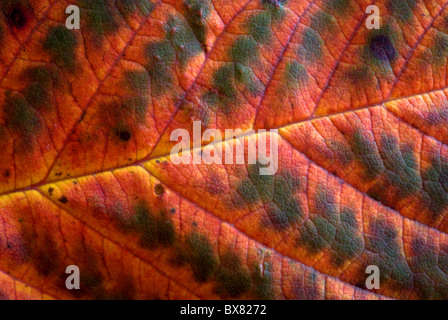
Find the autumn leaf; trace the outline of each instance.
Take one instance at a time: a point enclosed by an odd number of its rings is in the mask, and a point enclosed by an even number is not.
[[[448,126],[447,71],[448,47],[448,1],[422,0],[137,0],[3,0],[0,4],[0,290],[0,298],[11,299],[448,299]],[[184,128],[192,137],[196,120],[205,129],[255,130],[213,145],[215,151],[241,148],[248,158],[252,145],[278,140],[278,169],[274,175],[259,175],[263,163],[227,164],[176,164],[169,154],[176,142],[170,139],[172,131]],[[373,3],[381,10],[381,29],[366,28],[366,8]],[[78,5],[81,13],[81,29],[66,28],[67,6]],[[79,266],[81,289],[66,289],[66,266]],[[366,268],[371,265],[380,268],[380,289],[366,289]],[[190,159],[206,148],[205,144],[184,152]]]

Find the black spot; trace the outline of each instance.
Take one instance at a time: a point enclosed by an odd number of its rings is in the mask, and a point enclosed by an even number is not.
[[[48,190],[49,195],[52,196],[52,194],[54,190],[55,189],[50,187]]]
[[[119,138],[121,140],[126,142],[130,140],[132,136],[132,134],[127,130],[116,130],[116,134]]]
[[[390,39],[387,35],[383,34],[379,34],[372,39],[369,46],[369,49],[372,55],[379,60],[384,61],[390,61],[395,59],[396,53],[395,49]]]
[[[26,13],[23,7],[16,5],[11,8],[7,14],[7,21],[9,25],[18,29],[21,29],[25,27],[28,21],[28,18]]]
[[[161,184],[157,184],[154,189],[155,194],[158,196],[159,196],[163,195],[165,191],[164,188]]]
[[[59,201],[64,204],[68,202],[68,198],[67,200],[66,196],[61,196],[63,197],[59,198]]]

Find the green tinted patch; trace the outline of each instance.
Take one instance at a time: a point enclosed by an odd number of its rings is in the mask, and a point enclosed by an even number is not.
[[[336,234],[336,227],[338,223],[337,210],[337,206],[334,198],[332,194],[328,192],[325,188],[319,187],[318,191],[316,194],[314,202],[314,209],[317,214],[307,220],[301,228],[300,236],[297,242],[306,246],[312,253],[316,253],[332,243]]]
[[[425,243],[423,239],[417,238],[412,241],[412,247],[414,255],[411,261],[411,267],[414,272],[414,285],[421,299],[448,299],[448,246],[442,245],[441,249],[437,250],[435,246],[430,243]]]
[[[314,209],[317,214],[312,214],[310,217],[300,229],[300,235],[297,241],[298,245],[303,245],[313,254],[320,252],[323,249],[329,247],[333,250],[333,261],[338,267],[346,261],[356,256],[362,252],[364,245],[362,238],[359,234],[357,226],[358,226],[353,210],[349,208],[343,208],[339,214],[338,206],[331,192],[322,186],[319,186],[314,202]]]
[[[314,61],[318,59],[322,58],[323,54],[322,47],[323,42],[319,34],[314,30],[310,28],[306,28],[303,34],[302,43],[302,47],[299,51],[300,56],[303,56],[306,60],[310,61]]]
[[[304,86],[309,80],[309,76],[307,71],[305,67],[303,65],[296,61],[290,61],[286,63],[285,78],[288,87],[292,89],[300,88]]]
[[[126,72],[125,77],[129,88],[131,92],[130,96],[123,102],[123,108],[126,114],[136,115],[138,122],[143,122],[146,114],[148,102],[149,100],[147,96],[150,89],[150,76],[147,70],[143,70],[141,71],[130,71]]]
[[[242,196],[243,200],[247,203],[253,203],[259,200],[267,201],[270,200],[273,194],[273,190],[274,176],[270,175],[260,175],[260,168],[261,164],[259,163],[253,165],[248,165],[248,178],[242,180],[240,184],[237,187],[237,192]]]
[[[351,6],[351,0],[326,0],[325,3],[325,9],[329,10],[332,13],[336,13],[341,14],[346,13],[346,12]]]
[[[9,92],[7,92],[4,109],[5,110],[6,120],[7,126],[12,130],[16,132],[21,135],[30,136],[34,134],[41,128],[41,124],[39,119],[39,115],[36,110],[32,107],[22,95],[13,95]]]
[[[335,227],[331,224],[329,224],[327,220],[320,216],[317,216],[311,220],[307,220],[304,225],[300,229],[300,236],[298,239],[298,245],[305,245],[310,252],[314,254],[317,253],[327,246],[334,238],[335,234]]]
[[[445,33],[439,31],[435,37],[433,47],[429,48],[431,49],[434,61],[437,64],[444,64],[445,61],[448,54],[448,35]]]
[[[277,21],[281,19],[286,15],[285,10],[285,5],[286,7],[288,1],[286,0],[261,0],[264,9],[269,11],[271,13],[273,21]]]
[[[116,0],[116,5],[120,12],[124,17],[128,17],[129,16],[138,10],[139,11],[145,16],[146,16],[153,10],[154,6],[150,1],[146,0]]]
[[[270,39],[271,33],[271,27],[272,29],[271,23],[272,19],[271,18],[271,11],[265,11],[258,14],[251,16],[248,23],[249,30],[249,34],[252,36],[255,41],[260,43],[264,43]]]
[[[374,179],[378,177],[384,170],[383,162],[377,150],[374,142],[364,135],[362,129],[356,129],[352,137],[349,141],[352,150],[355,155],[356,159],[360,162],[365,169],[365,174],[368,179]]]
[[[186,9],[186,17],[189,24],[198,41],[202,45],[206,45],[206,34],[207,22],[209,14],[210,14],[211,2],[210,0],[186,0],[183,2]]]
[[[150,78],[149,80],[149,75],[146,71],[142,70],[144,71],[128,71],[125,73],[125,77],[127,80],[128,84],[130,88],[133,92],[142,94],[146,92],[149,88]]]
[[[374,79],[375,76],[371,69],[366,65],[361,65],[363,66],[354,66],[350,67],[348,71],[346,71],[346,75],[351,81],[354,85],[371,85],[373,82],[375,78]]]
[[[338,161],[345,165],[349,164],[353,159],[353,154],[350,149],[350,148],[344,141],[340,141],[334,138],[327,138],[326,141],[328,148],[332,153],[332,157],[333,161]]]
[[[237,89],[235,83],[235,64],[228,63],[220,67],[213,75],[213,89],[204,94],[202,98],[205,103],[215,110],[216,107],[220,107],[224,112],[229,112],[235,108],[238,102],[237,99]]]
[[[269,219],[273,226],[278,229],[284,229],[288,227],[299,220],[303,218],[303,211],[301,205],[294,197],[294,193],[300,185],[300,179],[296,178],[289,172],[285,172],[281,174],[271,175],[260,175],[260,164],[248,165],[248,178],[243,179],[237,186],[236,194],[244,201],[241,205],[247,205],[261,201],[265,203]]]
[[[397,188],[397,193],[402,197],[408,196],[414,193],[420,189],[422,181],[418,169],[418,164],[414,153],[412,149],[408,144],[400,148],[398,141],[395,137],[383,134],[381,140],[380,152],[386,171],[386,176],[389,182]]]
[[[324,11],[321,10],[312,18],[311,29],[315,30],[319,33],[327,31],[331,31],[334,27],[335,25],[335,21],[334,17]]]
[[[190,27],[185,21],[181,19],[176,17],[171,17],[167,22],[165,26],[166,35],[166,39],[171,42],[172,45],[182,68],[185,68],[189,60],[193,57],[202,52],[202,48],[200,43],[199,43]]]
[[[25,94],[25,96],[27,100],[33,106],[37,109],[38,109],[44,106],[49,106],[49,99],[50,97],[49,92],[49,88],[44,84],[40,82],[33,82],[35,83],[30,83],[27,87]]]
[[[220,107],[223,112],[227,113],[235,109],[239,105],[238,96],[238,92],[236,84],[240,84],[244,86],[247,91],[254,96],[262,94],[262,84],[248,65],[248,63],[255,60],[254,54],[257,50],[257,44],[254,39],[241,37],[234,42],[231,52],[233,59],[235,63],[227,63],[219,68],[213,75],[213,89],[206,93],[202,97],[203,101],[213,109]]]
[[[254,62],[257,58],[258,52],[258,45],[256,41],[252,38],[244,37],[239,37],[233,44],[231,50],[232,57],[234,62],[237,62],[246,65],[250,62]]]
[[[220,68],[214,73],[213,78],[213,82],[214,86],[218,91],[219,94],[225,96],[229,98],[235,98],[237,94],[237,90],[233,79],[235,78],[235,71],[233,65],[227,64]]]
[[[149,43],[146,48],[146,56],[148,60],[148,64],[146,66],[151,79],[151,87],[153,95],[157,96],[163,94],[173,86],[174,78],[171,70],[170,69],[174,63],[176,58],[176,52],[168,40],[161,40],[163,41]]]
[[[254,96],[258,95],[262,93],[261,89],[262,85],[260,81],[256,80],[256,76],[250,67],[247,67],[239,63],[235,63],[235,80],[240,83],[244,85],[247,90]]]
[[[201,234],[194,232],[188,236],[186,240],[186,250],[183,254],[185,259],[191,266],[195,277],[199,282],[204,282],[208,280],[213,274],[217,266],[217,261],[213,252],[213,249],[207,237]]]
[[[43,108],[47,109],[51,109],[51,104],[50,93],[53,87],[57,87],[59,83],[59,76],[55,70],[47,67],[40,66],[28,69],[26,73],[29,79],[29,85],[25,88],[24,95],[26,99],[34,108],[39,109]]]
[[[85,262],[80,266],[80,270],[84,270],[80,274],[80,284],[81,282],[80,290],[73,290],[71,291],[75,297],[79,297],[89,295],[94,297],[97,299],[103,298],[105,293],[104,286],[104,278],[100,271],[98,265],[99,257],[98,253],[93,250],[89,247],[80,248],[76,255],[76,260],[79,262],[72,261],[73,264],[79,263],[80,259]]]
[[[53,60],[58,66],[69,69],[74,69],[76,62],[76,54],[75,50],[78,44],[76,36],[74,32],[66,28],[65,26],[59,25],[60,26],[53,27],[49,30],[43,45],[44,49],[49,52]]]
[[[221,258],[221,263],[217,271],[216,278],[218,283],[217,292],[220,296],[224,297],[229,297],[236,298],[249,291],[251,284],[251,279],[250,274],[242,265],[240,258],[234,253],[228,250]]]
[[[336,253],[333,259],[337,265],[341,265],[347,260],[352,258],[356,256],[362,252],[364,247],[363,238],[359,234],[357,228],[357,224],[356,217],[352,209],[344,208],[340,214],[340,224],[337,229],[335,237],[335,241],[332,246]]]
[[[173,47],[168,40],[161,40],[163,41],[149,43],[146,48],[146,55],[148,59],[151,64],[160,63],[167,67],[168,67],[175,63],[176,53]]]
[[[132,219],[136,230],[139,235],[141,245],[146,248],[153,249],[159,246],[165,247],[173,245],[175,241],[175,234],[174,225],[164,211],[162,211],[157,215],[151,213],[145,203],[138,203],[135,208],[135,214]]]
[[[111,9],[114,5],[111,5],[111,1],[99,0],[80,0],[79,5],[82,9],[81,15],[86,19],[87,23],[87,27],[97,36],[103,37],[107,34],[113,33],[117,31],[119,27],[119,24]]]
[[[263,262],[263,271],[260,265],[255,265],[252,275],[253,288],[252,291],[255,298],[256,299],[266,300],[273,299],[274,295],[272,284],[272,264],[268,262]]]
[[[447,208],[448,204],[448,159],[442,158],[438,155],[432,162],[431,167],[426,170],[423,174],[423,188],[426,193],[423,196],[424,201],[428,201],[427,209],[428,207],[432,214],[432,218],[437,218]]]
[[[278,229],[284,229],[303,218],[303,211],[301,205],[294,197],[295,192],[301,181],[287,172],[284,176],[280,175],[275,176],[273,196],[267,211],[269,217],[274,227]]]
[[[23,251],[26,252],[27,258],[26,260],[33,264],[39,274],[45,277],[48,277],[52,275],[60,275],[65,269],[65,265],[63,268],[61,254],[57,245],[57,243],[52,234],[42,229],[38,232],[28,224],[22,223],[21,226],[21,233],[23,241]]]
[[[417,0],[389,0],[387,4],[388,9],[389,9],[394,16],[400,20],[400,21],[405,22],[411,19],[414,15],[413,11],[416,5]]]
[[[398,232],[394,229],[393,225],[388,224],[383,218],[378,218],[369,224],[369,233],[366,234],[366,248],[370,254],[368,264],[371,265],[376,265],[380,270],[380,277],[381,283],[387,283],[390,287],[395,289],[398,291],[412,288],[412,280],[413,276],[399,243]]]

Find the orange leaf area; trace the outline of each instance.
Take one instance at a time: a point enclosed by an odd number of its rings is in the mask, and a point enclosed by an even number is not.
[[[0,298],[9,299],[448,299],[448,103],[447,99],[448,1],[422,0],[82,0],[3,0],[0,4],[0,264]],[[246,157],[261,140],[278,141],[278,169],[274,175],[260,175],[261,162],[238,164],[234,153],[233,164],[175,163],[169,153],[175,145],[170,133],[183,128],[193,137],[193,122],[200,121],[202,130],[251,129],[255,131],[207,146],[193,146],[182,154],[191,160],[207,148],[243,150]],[[381,12],[381,29],[366,29],[366,8],[374,3]],[[69,264],[80,267],[81,290],[68,290],[65,284]],[[81,11],[81,29],[65,28],[68,5],[77,5]],[[366,289],[368,265],[379,266],[381,289]]]

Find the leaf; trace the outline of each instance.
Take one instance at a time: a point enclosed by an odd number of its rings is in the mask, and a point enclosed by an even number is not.
[[[365,9],[372,2],[361,0],[238,0],[234,1],[208,0],[90,0],[66,1],[4,0],[0,5],[0,147],[3,155],[0,164],[0,298],[13,299],[440,299],[448,299],[448,154],[447,143],[448,107],[446,83],[448,1],[383,0],[375,2],[381,13],[381,30],[365,28]],[[252,144],[279,141],[279,168],[274,176],[259,175],[260,164],[174,164],[169,153],[176,142],[169,141],[172,130],[184,128],[192,135],[193,121],[200,121],[203,129],[253,129],[257,131],[206,146],[195,146],[185,154],[191,158],[204,150],[243,147],[246,157]],[[81,8],[81,30],[65,29],[65,7],[74,3]],[[66,266],[77,265],[81,273],[81,290],[66,290]],[[365,269],[371,264],[380,267],[381,289],[367,290]],[[278,133],[259,130],[278,129]]]

